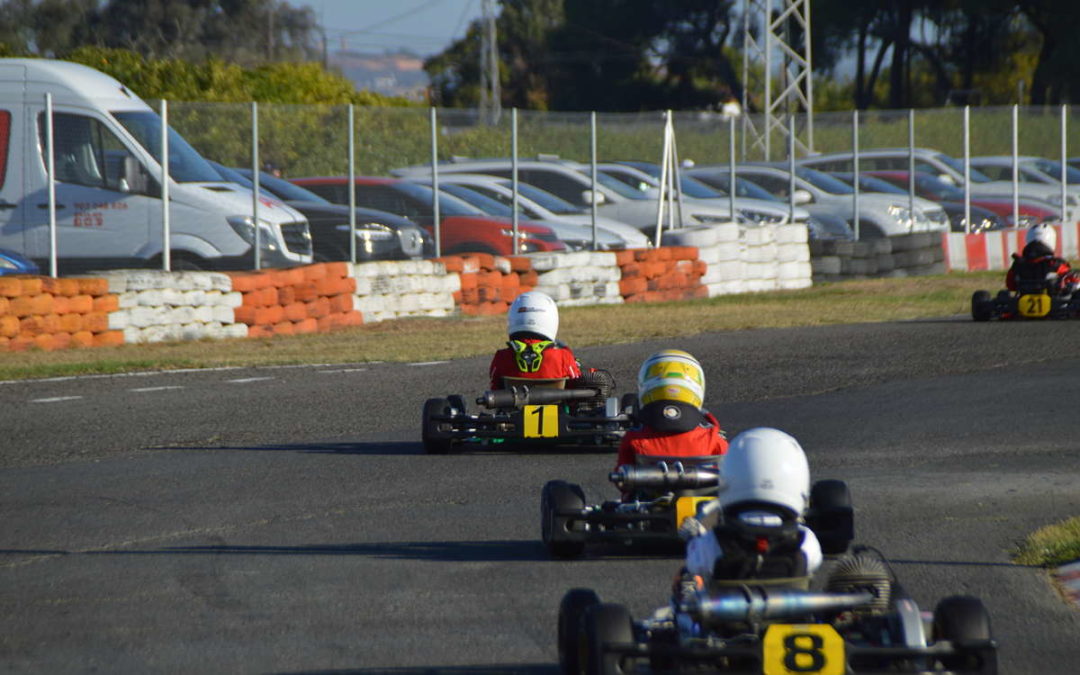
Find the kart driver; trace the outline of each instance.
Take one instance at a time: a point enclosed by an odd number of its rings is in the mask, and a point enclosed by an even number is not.
[[[704,372],[699,362],[689,353],[679,350],[663,350],[648,357],[641,365],[638,375],[638,397],[641,408],[636,417],[640,424],[626,432],[620,443],[616,467],[635,464],[637,456],[664,457],[693,457],[722,455],[727,451],[728,443],[716,418],[702,407],[705,391]]]
[[[562,378],[573,379],[581,377],[581,367],[570,348],[556,339],[559,323],[558,309],[554,300],[544,292],[528,291],[518,296],[508,310],[508,346],[496,351],[490,366],[491,390],[504,389],[503,377],[512,377],[545,379]]]
[[[1080,289],[1080,276],[1073,272],[1068,262],[1054,255],[1057,238],[1055,229],[1051,225],[1041,224],[1029,227],[1025,239],[1025,246],[1021,254],[1013,254],[1013,262],[1007,274],[1006,285],[1008,289],[1014,291],[1018,290],[1018,280],[1046,280],[1053,275],[1055,281],[1050,293],[1068,295]]]
[[[742,432],[734,439],[722,465],[722,474],[725,484],[717,499],[701,507],[697,516],[684,519],[680,534],[687,542],[686,571],[693,577],[704,579],[790,578],[806,580],[818,570],[823,560],[822,548],[814,532],[800,521],[808,508],[810,488],[809,467],[804,451],[793,437],[776,429],[760,427]]]

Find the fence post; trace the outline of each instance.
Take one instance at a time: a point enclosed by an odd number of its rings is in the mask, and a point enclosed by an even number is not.
[[[1069,219],[1067,195],[1068,197],[1066,173],[1068,165],[1067,160],[1067,104],[1062,104],[1061,108],[1060,123],[1061,153],[1061,192],[1062,214],[1063,225]]]
[[[964,163],[964,183],[965,233],[971,233],[971,194],[970,171],[970,105],[965,105],[963,111],[963,141]]]
[[[590,116],[590,134],[592,178],[593,184],[595,186],[597,168],[597,120],[595,111],[591,111]],[[598,250],[597,203],[593,198],[591,206],[592,242],[592,251]]]
[[[1013,220],[1014,224],[1019,223],[1019,169],[1018,158],[1019,154],[1018,141],[1018,104],[1011,105],[1011,139],[1012,161],[1012,192]],[[1064,210],[1065,205],[1063,202],[1062,206]]]
[[[521,251],[519,215],[518,206],[519,175],[518,168],[518,110],[515,106],[511,111],[511,133],[512,155],[512,249],[514,255],[518,255]]]
[[[909,231],[914,229],[915,217],[915,205],[914,201],[915,193],[915,163],[914,159],[915,139],[915,132],[914,109],[910,107],[908,117],[909,159],[908,174],[909,178],[908,182],[909,210]]]
[[[350,262],[355,264],[357,259],[356,224],[356,200],[355,167],[355,155],[354,104],[350,103],[348,107],[348,129],[347,133],[348,147],[348,186],[349,208],[350,248]]]
[[[162,232],[163,242],[162,262],[164,271],[171,271],[171,235],[169,181],[169,155],[168,132],[168,109],[166,99],[161,99],[161,161],[162,167],[161,184],[162,206]]]
[[[255,270],[261,269],[261,229],[259,221],[260,166],[259,155],[258,106],[257,102],[253,101],[251,106],[252,124],[252,171],[253,191],[252,222],[254,230],[254,266]]]
[[[853,167],[853,186],[854,190],[853,199],[853,226],[854,235],[856,240],[860,239],[859,216],[860,198],[859,179],[859,109],[853,110],[852,127]]]
[[[440,211],[438,193],[438,169],[437,110],[433,105],[430,109],[430,122],[432,175],[433,229],[435,236],[435,257],[442,257]]]
[[[48,201],[49,223],[49,242],[50,276],[54,278],[58,276],[58,251],[56,211],[55,176],[55,144],[52,93],[45,93],[46,119],[46,135],[49,152],[47,157],[48,171]]]

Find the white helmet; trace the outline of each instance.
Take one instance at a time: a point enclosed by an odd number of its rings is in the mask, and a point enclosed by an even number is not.
[[[719,495],[720,504],[725,510],[732,506],[748,502],[774,504],[787,508],[796,516],[802,516],[808,505],[810,486],[809,466],[804,451],[796,440],[788,434],[773,428],[758,427],[742,432],[732,442],[722,464],[722,473],[727,486]]]
[[[1039,224],[1030,227],[1026,234],[1025,243],[1030,244],[1037,241],[1044,245],[1052,251],[1056,249],[1057,233],[1053,226],[1045,224]]]
[[[554,341],[558,332],[559,322],[558,308],[554,300],[545,293],[537,291],[528,291],[518,296],[511,305],[508,312],[508,334],[512,336],[516,333],[523,332],[534,333],[546,339]]]

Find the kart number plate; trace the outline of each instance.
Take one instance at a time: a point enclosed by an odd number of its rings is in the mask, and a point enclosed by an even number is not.
[[[548,438],[559,437],[558,405],[525,405],[523,409],[524,426],[523,433],[524,438]]]
[[[716,497],[702,496],[683,496],[676,499],[676,527],[681,527],[685,518],[696,515],[698,504],[714,499]]]
[[[843,675],[846,671],[845,648],[844,640],[830,624],[772,624],[766,631],[763,642],[763,671],[765,675],[788,675],[803,674],[826,675]]]
[[[1051,311],[1051,297],[1046,294],[1028,294],[1026,295],[1021,295],[1018,300],[1018,310],[1021,316],[1028,318],[1041,318],[1046,316]]]

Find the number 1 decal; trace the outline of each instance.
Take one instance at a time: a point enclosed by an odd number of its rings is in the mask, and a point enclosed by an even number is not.
[[[526,405],[523,409],[524,424],[523,435],[527,438],[552,438],[558,436],[558,405]]]

